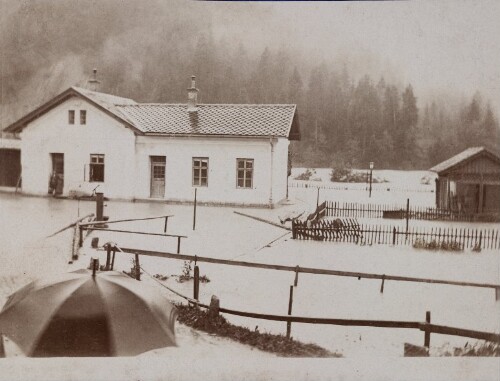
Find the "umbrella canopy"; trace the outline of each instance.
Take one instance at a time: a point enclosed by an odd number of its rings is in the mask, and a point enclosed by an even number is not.
[[[98,356],[133,356],[154,349],[175,345],[174,326],[177,314],[175,307],[157,290],[149,287],[119,272],[114,271],[98,272],[94,277],[90,270],[78,270],[52,278],[39,280],[32,282],[10,296],[0,314],[0,332],[18,345],[25,355],[33,357]]]

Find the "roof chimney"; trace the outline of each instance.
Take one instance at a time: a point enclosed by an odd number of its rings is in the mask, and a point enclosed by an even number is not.
[[[100,85],[100,81],[97,80],[97,70],[95,67],[93,70],[93,76],[92,78],[88,80],[88,89],[94,91],[98,91],[99,85]]]
[[[191,88],[187,89],[188,91],[188,96],[187,111],[190,112],[195,112],[198,110],[197,107],[197,95],[199,90],[196,87],[195,80],[196,76],[191,76]]]

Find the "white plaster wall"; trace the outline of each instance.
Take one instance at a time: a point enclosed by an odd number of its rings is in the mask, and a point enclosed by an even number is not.
[[[271,173],[271,146],[268,138],[258,139],[224,138],[194,138],[137,136],[136,155],[137,180],[135,193],[137,198],[149,198],[151,177],[150,164],[150,156],[166,156],[166,172],[165,199],[172,201],[193,201],[195,188],[192,184],[192,157],[209,157],[209,164],[208,187],[198,187],[197,200],[201,202],[220,203],[229,203],[251,205],[269,205],[270,199]],[[273,191],[273,204],[286,196],[286,148],[288,144],[288,139],[278,139],[279,143],[275,147],[273,181],[277,189]],[[236,187],[236,158],[245,158],[254,159],[253,189],[241,189]]]
[[[2,138],[1,133],[0,131],[0,149],[20,149],[21,147],[21,140],[17,139],[6,138]]]
[[[278,138],[274,146],[274,153],[273,166],[274,170],[273,177],[273,205],[281,201],[286,198],[287,177],[288,163],[288,154],[289,140],[285,138]]]
[[[81,98],[72,97],[32,122],[22,131],[21,139],[22,187],[23,193],[34,194],[47,194],[49,177],[52,169],[50,153],[64,153],[64,194],[67,195],[70,190],[89,192],[99,184],[98,191],[103,192],[107,197],[118,198],[131,198],[135,175],[135,162],[134,158],[135,144],[135,136],[133,132],[114,119]],[[105,154],[105,178],[103,183],[89,183],[89,170],[90,154]],[[80,125],[79,112],[82,108],[87,110],[86,125]],[[75,124],[71,126],[68,122],[69,109],[75,110]]]

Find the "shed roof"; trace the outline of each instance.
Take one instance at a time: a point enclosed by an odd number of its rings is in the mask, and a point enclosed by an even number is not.
[[[500,163],[500,158],[488,150],[484,147],[470,147],[462,152],[434,166],[430,170],[438,173],[439,174],[446,172],[455,167],[480,155],[485,154],[494,159]]]
[[[169,135],[200,135],[223,136],[259,137],[286,137],[290,139],[300,139],[300,134],[295,104],[198,104],[196,112],[188,111],[186,104],[141,104],[130,99],[73,86],[7,127],[5,131],[19,132],[30,122],[72,96],[78,96],[82,97],[113,117],[122,121],[128,127],[140,134]]]

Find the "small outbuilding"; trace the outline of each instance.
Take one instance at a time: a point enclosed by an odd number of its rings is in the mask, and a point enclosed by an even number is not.
[[[483,147],[472,147],[429,169],[439,174],[436,180],[436,204],[437,208],[443,209],[462,214],[484,214],[500,212],[500,157]]]

